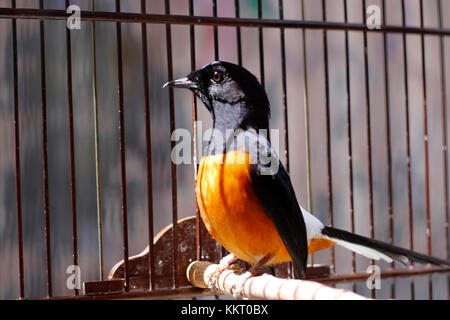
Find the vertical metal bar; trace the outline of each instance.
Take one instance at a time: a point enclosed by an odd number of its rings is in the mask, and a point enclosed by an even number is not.
[[[71,41],[71,32],[69,28],[66,28],[66,53],[67,75],[68,99],[68,113],[69,135],[69,143],[70,165],[70,187],[71,197],[72,219],[72,236],[73,258],[73,265],[78,265],[77,235],[77,221],[76,198],[76,177],[75,172],[74,139],[73,106],[72,83],[72,64]],[[74,288],[74,295],[78,295],[80,291],[76,288]],[[69,0],[65,1],[66,8],[70,5]]]
[[[330,114],[329,91],[329,77],[328,54],[327,31],[323,30],[324,61],[325,87],[325,96],[326,118],[326,130],[327,162],[328,188],[328,194],[329,216],[329,224],[333,225],[333,202],[332,183],[331,144],[330,121]],[[330,254],[331,268],[333,272],[335,268],[335,255],[334,248],[330,248]],[[325,23],[326,19],[326,0],[322,0],[322,19]]]
[[[214,33],[214,60],[218,61],[219,59],[219,51],[218,34],[218,30],[217,26],[215,26],[213,27]],[[217,11],[217,0],[214,0],[212,1],[213,17],[217,17],[218,16]],[[221,247],[221,257],[223,257],[228,254],[227,253],[226,249],[222,246]]]
[[[289,173],[290,168],[289,153],[289,138],[288,117],[287,94],[287,87],[286,64],[285,36],[284,28],[280,28],[280,48],[281,54],[282,92],[282,99],[283,121],[283,134],[285,147],[284,149],[285,163],[286,169]],[[279,5],[279,19],[284,21],[284,11],[283,0],[279,0],[278,7]],[[293,276],[293,268],[292,263],[289,263],[288,269]]]
[[[192,108],[193,130],[193,145],[194,153],[193,151],[194,174],[194,184],[195,206],[196,228],[196,260],[201,260],[202,254],[201,227],[202,222],[201,219],[197,201],[196,200],[196,192],[197,174],[198,168],[197,131],[197,101],[195,96],[192,92]],[[190,37],[190,47],[191,71],[194,71],[196,68],[196,61],[195,38],[195,29],[194,25],[190,25],[189,29]],[[189,0],[189,15],[194,17],[194,7],[193,0]]]
[[[364,52],[364,58],[365,80],[365,91],[366,113],[367,144],[368,170],[369,197],[369,211],[370,233],[370,237],[374,239],[374,229],[373,206],[373,187],[372,164],[372,157],[371,134],[371,128],[370,105],[370,92],[369,77],[368,54],[368,49],[367,32],[365,31],[363,32]],[[363,22],[366,21],[366,0],[363,0]],[[376,290],[372,289],[372,297],[375,298],[375,291]],[[371,260],[371,265],[373,265],[375,261]]]
[[[425,174],[426,196],[426,227],[427,247],[427,251],[428,255],[431,255],[431,230],[430,207],[430,196],[429,173],[429,156],[428,133],[427,94],[426,81],[426,74],[425,39],[424,34],[421,34],[422,65],[422,79],[423,107],[424,144],[425,162]],[[423,0],[419,1],[420,9],[420,27],[423,28],[424,26]],[[433,288],[431,278],[430,276],[428,280],[429,288],[429,298],[432,299],[432,294]]]
[[[126,178],[126,165],[125,142],[124,113],[124,103],[123,80],[122,50],[121,23],[116,21],[117,52],[118,70],[118,101],[119,123],[119,136],[120,156],[121,178],[121,189],[122,211],[123,244],[124,266],[125,291],[129,291],[128,256],[129,258],[128,247],[128,230],[127,207]],[[116,0],[116,12],[120,12],[120,0]]]
[[[446,238],[445,244],[446,252],[446,256],[448,260],[450,254],[449,249],[449,240],[448,236],[449,220],[449,209],[448,186],[448,148],[447,125],[447,106],[446,83],[445,69],[446,71],[445,54],[444,39],[441,35],[440,40],[440,53],[441,75],[441,93],[442,107],[441,111],[442,125],[442,144],[444,171],[444,206],[445,210],[444,212],[445,216],[444,221],[445,219],[444,227]],[[443,29],[443,21],[441,4],[441,0],[438,0],[438,14],[439,28]]]
[[[243,64],[242,51],[242,46],[241,27],[237,25],[236,30],[236,37],[237,55],[238,65],[242,66]],[[235,16],[236,18],[240,18],[240,7],[239,0],[235,0]],[[244,264],[247,269],[251,267],[250,266],[249,264],[245,262]],[[273,268],[274,272],[275,274],[275,268],[274,270]]]
[[[421,36],[422,64],[422,78],[423,82],[422,91],[423,95],[424,129],[424,139],[425,161],[425,171],[426,193],[426,217],[427,223],[426,227],[427,245],[427,249],[428,255],[431,255],[431,242],[430,219],[430,203],[429,168],[428,145],[428,120],[427,107],[426,74],[426,68],[425,45],[425,38],[423,34]],[[423,29],[424,25],[423,2],[424,0],[420,0],[420,25]]]
[[[289,148],[288,125],[288,118],[287,97],[286,62],[285,35],[284,28],[280,28],[281,65],[282,77],[282,98],[283,120],[283,133],[285,146],[284,153],[286,161],[286,169],[289,173]],[[284,20],[283,5],[283,0],[279,0],[279,16],[280,20]]]
[[[19,285],[19,297],[24,299],[24,274],[23,251],[23,239],[22,216],[21,184],[20,155],[20,134],[19,111],[18,79],[18,70],[17,47],[17,23],[16,19],[12,19],[12,35],[13,57],[14,105],[14,115],[15,149],[15,163],[16,185],[16,203],[17,217],[18,239]],[[12,0],[11,3],[12,8],[16,8],[16,1]]]
[[[389,230],[389,240],[390,244],[393,244],[394,229],[393,210],[392,183],[392,165],[391,142],[390,108],[390,97],[389,74],[389,65],[388,48],[387,33],[383,33],[383,49],[385,90],[385,110],[386,132],[386,141],[387,163],[387,182],[388,208]],[[382,3],[383,9],[382,13],[383,17],[383,24],[386,25],[387,24],[386,15],[386,7],[385,0],[383,0]],[[395,279],[394,279],[391,286],[391,298],[395,298]],[[392,261],[391,268],[394,269],[395,265]]]
[[[176,166],[172,161],[171,166],[172,192],[172,217],[173,229],[172,233],[173,237],[172,260],[172,280],[174,289],[178,286],[177,267],[177,263],[178,259],[177,255],[178,249],[178,241],[177,224],[178,218],[177,195],[177,173]],[[166,24],[166,40],[167,56],[168,78],[173,80],[173,72],[172,49],[171,27],[170,24]],[[169,103],[170,125],[170,131],[173,132],[175,128],[174,98],[173,88],[169,88]],[[165,14],[170,16],[170,0],[165,0]],[[175,145],[175,141],[171,141],[171,150]]]
[[[440,36],[440,53],[441,75],[441,97],[442,103],[441,108],[442,130],[442,147],[444,184],[444,221],[445,241],[446,257],[448,261],[450,255],[449,238],[449,204],[448,191],[449,187],[448,166],[448,148],[447,125],[447,99],[446,88],[447,88],[445,72],[446,72],[444,37]],[[441,0],[437,1],[438,18],[439,28],[442,29],[444,28]],[[450,297],[450,276],[447,276],[447,287],[448,297]]]
[[[48,167],[47,144],[47,114],[46,91],[46,76],[45,53],[45,35],[44,20],[40,20],[40,45],[41,67],[41,92],[42,114],[41,116],[42,120],[42,150],[43,172],[44,203],[44,210],[45,230],[46,262],[47,288],[47,296],[52,297],[52,286],[51,263],[51,246],[50,223],[49,197],[48,178]],[[39,0],[39,9],[44,10],[43,0]]]
[[[219,50],[218,33],[218,29],[217,25],[214,25],[213,29],[214,35],[214,58],[217,62],[219,59]],[[212,4],[213,12],[213,17],[217,17],[217,0],[213,0]]]
[[[154,233],[153,205],[152,184],[152,162],[151,139],[151,132],[150,111],[149,106],[150,102],[149,95],[149,85],[148,62],[147,28],[146,22],[141,24],[142,48],[143,78],[144,92],[144,103],[145,125],[146,154],[147,176],[147,202],[148,224],[148,244],[149,248],[148,261],[149,290],[154,289],[154,279],[153,275],[154,263],[154,247],[153,243]],[[146,0],[141,0],[141,13],[146,14]]]
[[[307,80],[308,70],[307,61],[306,38],[306,32],[305,28],[302,28],[302,45],[303,69],[304,99],[304,107],[305,129],[305,151],[306,169],[307,191],[307,208],[310,213],[313,213],[312,191],[311,170],[311,162],[310,131],[309,122],[310,124],[309,113],[308,84],[308,78]],[[304,0],[301,0],[301,14],[302,20],[305,20]],[[310,256],[310,263],[312,267],[314,264],[314,252]]]
[[[198,165],[197,136],[197,103],[196,98],[194,94],[192,94],[192,108],[193,130],[193,139],[194,157],[193,161],[194,165],[194,186],[195,208],[196,230],[196,260],[199,261],[202,259],[202,243],[201,239],[202,235],[201,230],[202,222],[198,206],[197,197],[197,179]]]
[[[350,211],[350,228],[351,232],[355,232],[354,200],[353,170],[352,129],[351,106],[351,93],[350,70],[350,59],[349,42],[348,31],[345,31],[345,45],[346,67],[346,92],[347,114],[347,129],[348,151],[349,182],[349,189]],[[347,0],[344,0],[344,22],[348,24],[348,17]],[[352,252],[352,273],[356,272],[356,263],[355,254],[356,253]],[[356,283],[353,283],[353,290],[356,291]]]
[[[236,28],[237,44],[237,52],[238,64],[241,65],[242,65],[242,52],[241,33],[241,29],[238,25]],[[240,18],[240,9],[239,0],[235,0],[235,16],[236,18]]]
[[[100,162],[99,138],[98,115],[97,86],[97,66],[96,43],[96,34],[95,21],[92,21],[92,44],[93,66],[93,103],[94,125],[94,135],[96,170],[96,190],[97,218],[98,238],[99,270],[100,280],[103,281],[104,280],[103,247],[103,238],[102,215],[101,192]],[[95,0],[91,0],[91,11],[95,12]]]
[[[309,120],[309,110],[308,87],[308,81],[307,77],[308,73],[307,57],[306,42],[306,32],[305,28],[302,28],[302,43],[303,66],[304,74],[303,72],[304,94],[304,106],[305,128],[305,139],[306,167],[307,189],[307,205],[308,211],[312,213],[313,209],[312,194],[311,169],[310,135]],[[301,12],[302,20],[305,20],[304,0],[301,0]],[[311,255],[311,264],[313,264],[313,255]]]
[[[408,210],[409,218],[409,235],[410,249],[413,250],[413,217],[412,194],[411,167],[411,157],[410,134],[409,109],[409,100],[408,77],[407,52],[406,34],[403,32],[403,49],[404,71],[404,79],[405,101],[405,109],[406,131],[407,172],[408,174],[408,202],[409,212]],[[406,25],[406,13],[405,0],[402,0],[402,26],[405,27]],[[414,299],[414,282],[411,278],[411,298]],[[415,264],[411,261],[410,264],[412,268]]]
[[[264,52],[263,35],[263,31],[262,27],[258,28],[259,43],[259,47],[260,65],[260,78],[262,86],[265,87],[265,82],[264,61]],[[258,0],[258,19],[262,19],[262,0]]]

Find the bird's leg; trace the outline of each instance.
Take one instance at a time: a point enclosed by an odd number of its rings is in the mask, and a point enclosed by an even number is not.
[[[249,279],[257,274],[257,270],[268,263],[273,257],[273,254],[267,254],[254,264],[248,271],[241,275],[239,281],[232,289],[233,297],[236,299],[242,299],[243,297],[243,291],[245,282]]]
[[[209,281],[208,285],[213,294],[217,296],[217,290],[216,283],[221,273],[226,270],[230,268],[231,264],[238,258],[233,254],[232,253],[228,255],[221,259],[215,271],[210,278]]]

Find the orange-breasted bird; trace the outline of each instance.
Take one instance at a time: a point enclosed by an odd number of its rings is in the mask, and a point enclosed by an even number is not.
[[[223,271],[237,258],[252,264],[254,268],[264,266],[272,266],[292,260],[295,278],[304,278],[308,254],[337,244],[376,261],[381,259],[391,263],[394,259],[406,265],[410,260],[439,265],[450,265],[450,261],[429,256],[325,225],[318,219],[299,205],[289,176],[272,147],[267,132],[269,128],[270,106],[266,92],[255,76],[243,67],[227,62],[215,61],[183,78],[167,82],[164,87],[168,86],[189,89],[202,101],[211,114],[213,121],[213,133],[209,142],[203,153],[198,172],[196,189],[198,208],[207,229],[213,238],[225,247],[231,254],[223,259],[220,264]]]

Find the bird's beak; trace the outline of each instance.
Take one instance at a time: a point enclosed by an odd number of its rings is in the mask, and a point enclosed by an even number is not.
[[[183,78],[182,78],[174,80],[168,82],[163,85],[163,88],[167,87],[171,87],[184,88],[193,89],[197,88],[197,84],[186,77]]]

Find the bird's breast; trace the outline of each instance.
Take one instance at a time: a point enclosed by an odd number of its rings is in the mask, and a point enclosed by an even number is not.
[[[201,161],[198,172],[197,185],[197,202],[203,220],[207,229],[214,239],[220,243],[228,250],[241,259],[250,263],[255,263],[265,255],[270,254],[274,256],[270,264],[276,264],[290,260],[290,256],[285,247],[274,224],[264,210],[253,191],[250,176],[252,168],[249,154],[243,151],[234,150],[224,154],[204,156]]]

